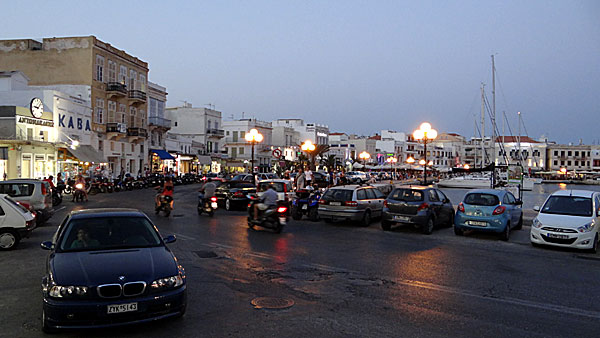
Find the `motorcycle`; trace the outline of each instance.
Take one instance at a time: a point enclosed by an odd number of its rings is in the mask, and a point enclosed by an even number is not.
[[[157,216],[162,210],[164,212],[165,218],[169,216],[172,209],[171,208],[171,202],[173,201],[173,197],[171,196],[160,195],[159,200],[160,198],[160,203],[158,207],[155,208],[155,212]]]
[[[113,181],[113,186],[114,192],[119,192],[123,190],[125,190],[125,188],[123,184],[123,181],[119,178],[118,178]]]
[[[205,199],[201,197],[203,195],[199,195],[198,198],[199,200],[197,208],[198,214],[200,215],[204,212],[206,212],[211,218],[214,214],[215,209],[216,210],[218,206],[217,201],[217,197],[215,196],[210,197],[210,199]]]
[[[75,202],[83,202],[85,198],[84,192],[83,191],[85,187],[84,186],[82,183],[78,183],[74,185],[73,197],[72,201]]]
[[[248,205],[248,210],[249,214],[247,220],[248,227],[253,229],[257,226],[272,229],[276,233],[280,233],[287,222],[288,216],[288,208],[285,201],[278,201],[277,205],[269,208],[263,211],[259,211],[259,216],[258,220],[254,221],[254,206],[260,202],[259,196],[248,196],[250,202]]]
[[[61,204],[62,202],[62,196],[61,189],[57,187],[57,188],[52,189],[52,204],[53,206],[57,206]]]
[[[86,182],[87,182],[86,186],[88,194],[93,195],[97,194],[98,193],[103,192],[101,189],[102,182],[97,178],[86,178]]]
[[[301,220],[305,213],[312,222],[318,221],[318,203],[321,197],[321,192],[318,190],[311,191],[306,189],[303,189],[296,192],[296,199],[293,200],[292,205],[291,212],[293,220]]]
[[[74,180],[70,178],[67,181],[65,186],[63,190],[62,191],[63,194],[71,194],[74,190],[74,188],[75,180]]]

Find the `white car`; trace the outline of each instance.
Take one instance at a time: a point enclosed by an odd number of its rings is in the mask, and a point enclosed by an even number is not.
[[[27,209],[18,203],[6,194],[0,194],[0,250],[9,250],[15,247],[23,237],[28,237],[30,233],[35,227],[35,216]]]
[[[600,192],[581,190],[559,190],[549,196],[542,207],[537,206],[533,209],[540,212],[533,221],[530,236],[531,244],[536,245],[548,245],[589,250],[591,252],[596,253],[598,248],[600,219]]]
[[[257,194],[260,198],[264,193],[269,187],[269,186],[273,186],[278,194],[278,201],[288,201],[292,199],[295,195],[293,191],[292,183],[290,180],[280,179],[268,179],[259,181],[257,189]]]
[[[348,171],[345,175],[347,179],[351,182],[356,183],[361,183],[366,182],[369,178],[365,172],[353,171],[349,172]]]

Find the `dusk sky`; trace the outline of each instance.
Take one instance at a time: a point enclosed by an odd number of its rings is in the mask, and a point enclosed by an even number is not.
[[[517,112],[521,111],[529,137],[538,138],[542,135],[561,143],[600,143],[600,1],[344,1],[71,1],[4,1],[0,8],[3,14],[0,39],[35,38],[92,35],[149,63],[151,81],[168,88],[168,106],[180,106],[184,100],[199,108],[213,103],[226,120],[244,116],[269,121],[279,118],[302,118],[306,121],[329,125],[331,131],[371,135],[384,129],[412,132],[423,121],[428,121],[440,132],[454,132],[471,137],[480,114],[480,85],[485,82],[487,97],[491,103],[491,54],[495,55],[497,72],[496,97],[498,128],[502,130],[502,112],[506,112],[513,134],[517,134]]]

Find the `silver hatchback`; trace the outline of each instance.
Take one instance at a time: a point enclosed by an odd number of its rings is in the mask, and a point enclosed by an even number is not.
[[[52,194],[49,183],[44,181],[33,179],[13,179],[15,180],[0,181],[0,193],[7,194],[16,201],[28,204],[36,213],[37,224],[41,225],[51,217],[54,211],[52,207]]]
[[[319,218],[329,222],[336,220],[343,220],[360,221],[361,226],[368,226],[373,218],[381,217],[385,195],[379,190],[372,186],[347,185],[343,186],[333,187],[326,191],[319,201],[319,206],[318,210]]]

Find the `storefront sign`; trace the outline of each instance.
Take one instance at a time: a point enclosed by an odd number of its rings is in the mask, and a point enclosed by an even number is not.
[[[74,119],[71,115],[68,120],[69,121],[65,121],[67,116],[59,113],[58,115],[59,117],[58,121],[59,127],[70,129],[74,129],[87,131],[91,131],[90,120],[85,118],[85,122],[82,118],[78,118]],[[53,127],[53,122],[52,125]]]
[[[54,127],[54,122],[49,120],[45,120],[34,118],[24,117],[20,116],[18,122],[21,123],[30,124],[49,127]]]

